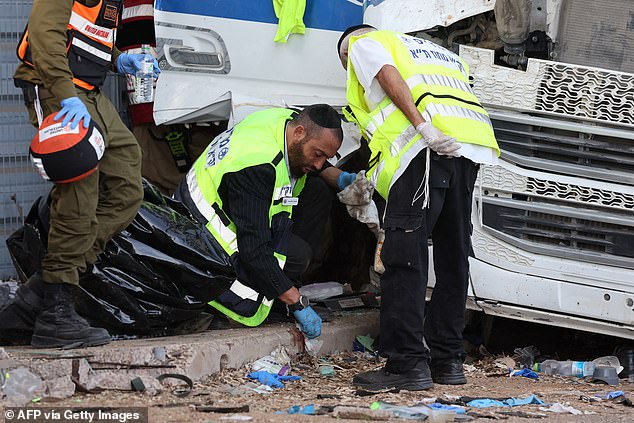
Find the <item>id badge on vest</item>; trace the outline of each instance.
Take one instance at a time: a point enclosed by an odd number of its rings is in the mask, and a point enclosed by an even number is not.
[[[298,205],[299,201],[298,197],[286,197],[282,198],[282,205],[287,206],[294,206]]]

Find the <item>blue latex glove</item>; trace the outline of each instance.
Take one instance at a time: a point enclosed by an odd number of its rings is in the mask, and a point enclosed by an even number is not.
[[[275,388],[284,388],[282,381],[290,381],[301,380],[301,376],[282,376],[272,373],[264,371],[256,371],[248,374],[248,378],[256,380],[262,384]]]
[[[337,182],[339,190],[343,190],[349,185],[356,180],[356,173],[342,172],[339,176]]]
[[[522,376],[528,378],[534,379],[538,379],[539,377],[537,373],[529,369],[525,368],[520,370],[515,370],[511,372],[511,376]]]
[[[70,121],[71,123],[70,128],[74,130],[82,119],[84,128],[88,128],[91,118],[91,117],[84,103],[77,97],[71,97],[61,101],[62,109],[54,116],[54,121],[59,121],[63,116],[62,126],[66,126]]]
[[[318,337],[321,333],[322,320],[316,312],[312,309],[313,308],[309,306],[301,310],[294,311],[293,314],[295,318],[300,325],[301,331],[310,339]]]
[[[142,65],[142,61],[144,57],[144,54],[134,54],[122,53],[117,59],[116,67],[118,72],[126,74],[135,75],[137,71],[141,69]],[[153,59],[154,64],[153,69],[153,77],[157,78],[160,71],[157,60]]]

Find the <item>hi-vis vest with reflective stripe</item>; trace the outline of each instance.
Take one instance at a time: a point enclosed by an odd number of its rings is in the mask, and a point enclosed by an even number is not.
[[[370,38],[380,43],[392,57],[397,68],[410,89],[416,106],[426,121],[432,122],[434,126],[460,142],[480,145],[499,150],[488,115],[471,89],[468,77],[469,73],[468,66],[459,56],[429,41],[390,31],[373,31],[350,39],[349,51],[353,50],[355,41],[361,38]],[[357,122],[369,142],[371,153],[368,172],[369,179],[375,183],[377,192],[386,199],[390,188],[411,161],[425,147],[420,141],[420,136],[410,122],[387,96],[371,111],[364,98],[364,89],[357,78],[352,63],[348,59],[347,97],[348,107],[344,108],[344,113],[349,120]]]
[[[236,226],[223,211],[222,200],[218,194],[218,189],[225,174],[239,171],[245,168],[270,163],[275,169],[276,177],[274,190],[268,217],[270,225],[274,215],[285,213],[292,214],[292,205],[284,203],[283,199],[289,197],[297,197],[305,185],[305,176],[299,178],[293,188],[284,157],[286,123],[295,112],[288,109],[274,108],[253,113],[233,128],[224,132],[214,139],[197,160],[187,175],[187,180],[189,195],[199,212],[207,221],[206,227],[227,253],[232,256],[238,252]],[[250,326],[257,326],[265,319],[269,312],[273,301],[236,280],[232,285],[228,294],[233,296],[231,307],[221,298],[209,304],[240,323]],[[236,311],[236,296],[242,302],[247,301],[250,309],[256,309],[255,313],[247,316]],[[275,253],[280,266],[284,266],[285,256]],[[251,302],[255,302],[256,307],[252,307]]]
[[[91,90],[102,85],[111,66],[116,30],[124,0],[100,0],[95,6],[89,7],[76,0],[73,4],[70,20],[67,26],[67,55],[70,69],[73,75],[73,81],[75,85],[87,90]],[[28,29],[25,29],[17,48],[17,54],[19,59],[28,66],[34,67],[31,51],[28,41]]]

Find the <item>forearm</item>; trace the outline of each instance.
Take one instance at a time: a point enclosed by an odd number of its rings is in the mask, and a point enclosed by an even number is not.
[[[28,38],[34,64],[37,71],[46,88],[60,101],[66,98],[77,96],[76,90],[72,80],[73,76],[70,70],[66,53],[67,31],[67,25],[70,19],[73,2],[72,0],[35,0],[33,6],[28,25]]]
[[[339,176],[343,171],[333,166],[323,169],[318,175],[330,186],[336,190],[338,190],[338,180]]]
[[[386,65],[377,73],[376,78],[382,88],[395,105],[399,108],[412,124],[414,128],[425,121],[416,106],[413,99],[409,88],[397,69],[390,65]]]
[[[118,57],[123,53],[115,46],[114,45],[112,55],[111,70],[116,73],[118,72],[117,65],[116,66]]]

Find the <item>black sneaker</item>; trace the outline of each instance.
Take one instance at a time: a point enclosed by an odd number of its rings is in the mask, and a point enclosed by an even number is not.
[[[31,345],[36,348],[53,348],[62,347],[66,349],[101,345],[109,343],[111,338],[108,332],[104,329],[91,327],[88,322],[76,313],[72,294],[73,286],[65,283],[58,284],[48,284],[45,288],[42,310],[36,320]]]
[[[459,358],[452,359],[432,360],[431,363],[431,373],[434,384],[435,383],[447,385],[457,385],[466,384],[467,382],[463,369],[463,361]]]
[[[31,342],[31,338],[36,318],[41,310],[44,285],[40,274],[36,273],[30,277],[28,281],[17,289],[16,293],[14,298],[0,309],[0,342],[10,344],[27,345]]]
[[[406,372],[398,374],[396,373],[391,373],[384,368],[378,370],[361,373],[355,376],[352,383],[356,387],[365,389],[371,391],[378,391],[388,389],[398,389],[412,391],[424,390],[432,388],[433,384],[429,367],[426,360],[421,360],[414,368]]]

